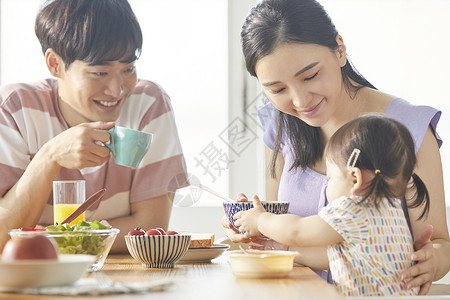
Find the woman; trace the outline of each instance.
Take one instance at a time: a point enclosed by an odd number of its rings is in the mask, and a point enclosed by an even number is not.
[[[379,91],[354,69],[347,57],[345,44],[323,7],[316,0],[267,0],[254,7],[246,19],[241,32],[242,45],[248,72],[257,78],[270,102],[258,112],[265,131],[264,137],[268,154],[272,156],[271,173],[273,177],[267,184],[269,197],[277,194],[278,201],[290,201],[290,212],[302,216],[314,215],[327,204],[325,189],[327,182],[323,150],[329,139],[338,128],[361,115],[368,112],[385,114],[402,122],[409,130],[414,139],[418,162],[415,172],[421,177],[429,189],[431,202],[430,212],[427,217],[419,221],[421,207],[406,209],[406,203],[402,203],[410,223],[416,249],[411,258],[419,263],[404,272],[401,277],[407,282],[406,288],[421,286],[420,294],[427,294],[432,281],[443,277],[450,268],[450,246],[446,220],[442,170],[439,148],[442,142],[435,130],[441,113],[432,107],[414,106],[399,98]],[[325,249],[303,248],[297,262],[319,269],[329,269]],[[235,242],[249,241],[241,236],[224,220],[227,235]],[[327,277],[326,271],[322,276]]]

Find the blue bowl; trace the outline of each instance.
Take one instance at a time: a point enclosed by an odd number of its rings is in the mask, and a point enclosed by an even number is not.
[[[130,254],[135,259],[141,262],[144,268],[173,268],[176,262],[185,255],[189,247],[191,236],[179,234],[180,235],[149,235],[151,236],[143,235],[125,235],[126,244]]]
[[[234,214],[240,211],[244,211],[253,208],[253,202],[250,201],[246,202],[224,202],[223,205],[226,216],[227,215],[228,219],[233,226],[237,228],[234,223],[234,217],[233,219]],[[289,206],[289,202],[267,201],[261,201],[262,204],[266,211],[271,213],[278,214],[283,214],[287,213]]]

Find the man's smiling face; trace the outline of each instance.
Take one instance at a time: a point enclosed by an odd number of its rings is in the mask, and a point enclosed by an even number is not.
[[[60,109],[66,121],[70,127],[86,122],[103,121],[114,121],[118,118],[121,108],[136,85],[137,81],[137,76],[135,68],[135,62],[125,63],[118,61],[107,62],[99,65],[89,65],[81,60],[76,60],[67,68],[61,63],[58,79],[59,88],[58,92]]]

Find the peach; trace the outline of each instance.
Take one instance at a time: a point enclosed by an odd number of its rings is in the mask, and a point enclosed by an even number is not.
[[[4,247],[1,259],[4,262],[13,262],[19,260],[48,259],[57,259],[58,255],[57,248],[53,240],[50,239],[43,235],[34,235],[32,236],[22,237],[9,240]]]

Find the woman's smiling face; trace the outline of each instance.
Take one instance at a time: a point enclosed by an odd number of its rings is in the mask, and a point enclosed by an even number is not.
[[[62,67],[62,71],[58,77],[59,91],[58,89],[60,109],[67,123],[71,126],[86,122],[103,121],[114,121],[118,118],[121,108],[138,82],[134,62],[129,63],[125,63],[118,61],[108,62],[104,64],[92,66],[78,60],[70,64],[69,68]]]
[[[325,124],[334,114],[345,91],[342,79],[341,68],[346,62],[345,51],[332,51],[326,47],[314,44],[284,43],[278,45],[272,53],[258,60],[255,67],[256,74],[267,96],[277,109],[285,113],[297,117],[311,126],[319,127]]]

